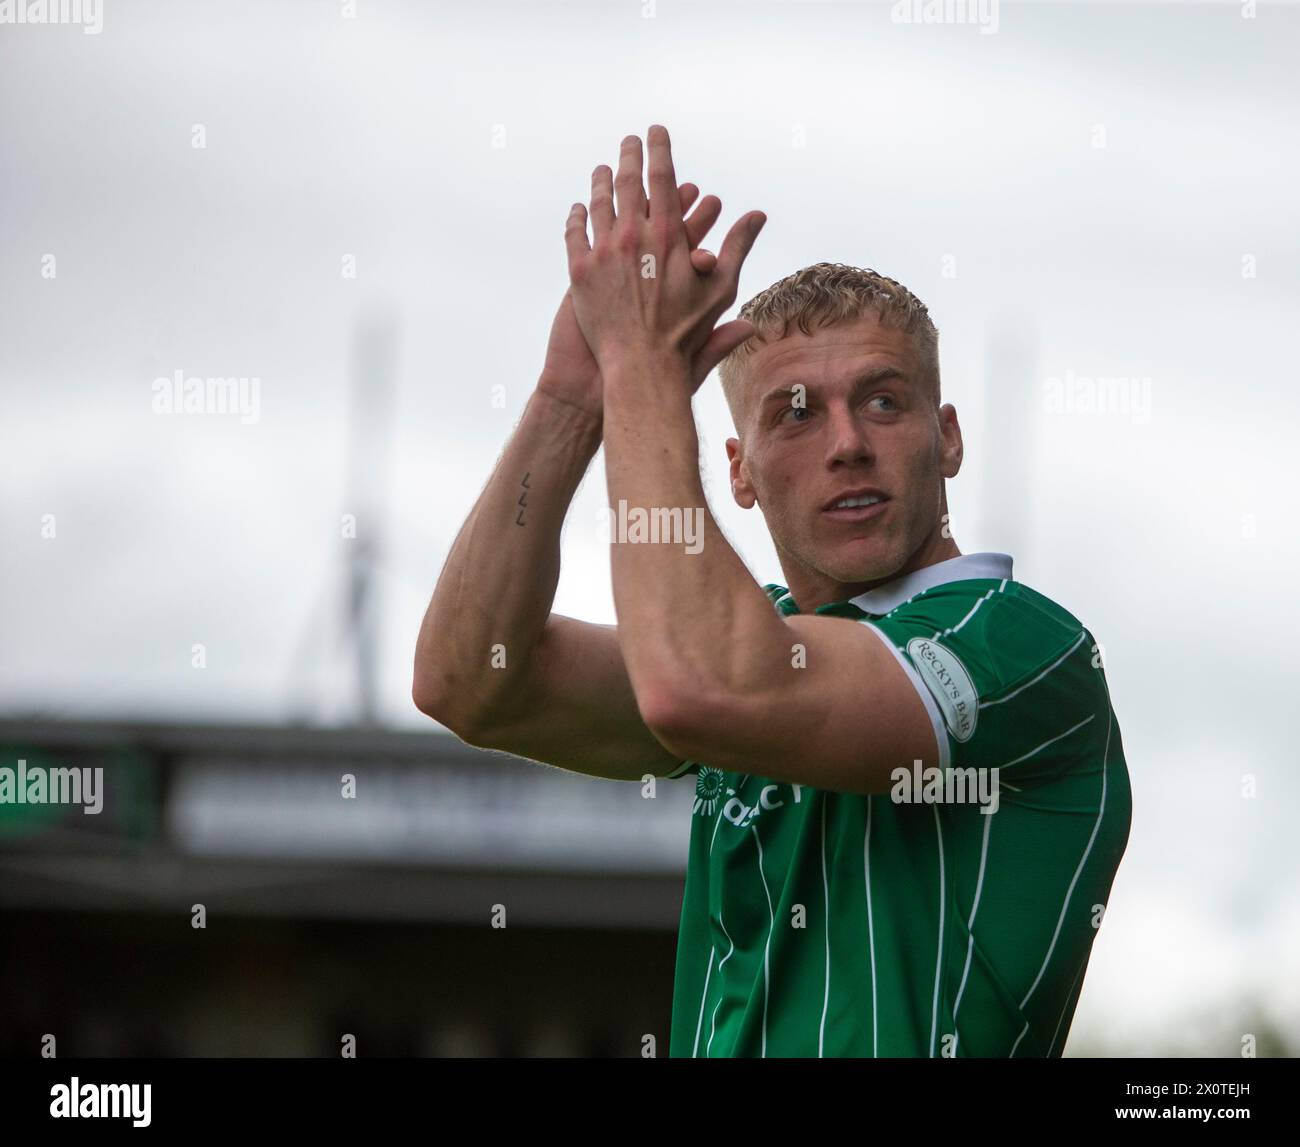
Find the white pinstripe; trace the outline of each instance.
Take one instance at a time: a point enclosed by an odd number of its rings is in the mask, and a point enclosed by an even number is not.
[[[867,822],[864,837],[864,877],[866,896],[871,976],[873,1041],[873,1057],[878,1057],[878,1014],[876,966],[874,948],[874,927],[871,892],[870,867],[869,857],[873,804],[874,797],[869,793],[867,807]]]
[[[939,906],[938,949],[936,959],[935,983],[932,1008],[932,1026],[929,1057],[934,1058],[937,1025],[937,1012],[942,964],[945,912],[945,871],[942,832],[938,806],[935,805],[934,812],[939,852],[939,891],[940,895]]]
[[[1087,963],[1087,956],[1081,962],[1078,971],[1067,995],[1063,1009],[1048,1049],[1048,1057],[1050,1057],[1066,1013],[1069,1007],[1070,998],[1073,996],[1075,988],[1078,984]]]
[[[1087,631],[1081,631],[1080,635],[1069,649],[1051,665],[1046,668],[1034,678],[1003,697],[993,700],[983,702],[978,706],[982,709],[1001,704],[1013,698],[1045,677],[1069,657],[1084,639]]]
[[[1094,719],[1097,714],[1093,714],[1064,732],[1044,742],[1035,748],[1015,759],[998,767],[1007,768],[1022,762],[1035,755],[1043,749],[1069,735]]]
[[[953,1052],[955,1056],[959,1040],[957,1029],[957,1016],[970,968],[974,942],[973,927],[980,900],[986,865],[989,838],[993,816],[986,816],[982,841],[981,856],[976,888],[970,915],[967,925],[968,937],[968,948],[962,977],[953,1010],[954,1036]]]
[[[1103,775],[1101,796],[1098,814],[1089,840],[1066,893],[1053,937],[1043,962],[1036,977],[1019,1006],[1022,1011],[1038,986],[1049,963],[1059,936],[1065,915],[1076,884],[1095,842],[1104,814],[1108,783],[1109,743],[1114,722],[1112,713],[1108,713],[1108,726],[1103,758]],[[1009,1058],[1014,1056],[1016,1049],[1028,1030],[1028,1021],[1014,1044]],[[1109,696],[1107,688],[1107,705],[1109,711]]]
[[[730,945],[727,955],[719,962],[718,967],[721,979],[723,966],[728,961],[735,950],[734,941],[727,931],[719,908],[719,924],[727,938]],[[722,1002],[722,994],[711,1015],[711,1026],[709,1042],[706,1046],[705,1057],[708,1058],[711,1050],[711,1045],[716,1032],[716,1014]]]
[[[751,825],[758,852],[758,866],[769,908],[769,934],[764,949],[764,1005],[761,1050],[761,1057],[766,1058],[767,1026],[770,971],[769,959],[772,934],[774,927],[774,913],[770,893],[763,868],[761,842],[755,825]]]
[[[931,640],[936,640],[959,632],[989,598],[997,591],[989,590],[976,603],[957,625],[941,631],[936,631]]]
[[[722,917],[721,898],[719,898],[719,923],[730,944],[729,951],[718,964],[720,976],[722,967],[734,951],[735,946],[727,931]],[[716,1013],[722,1001],[721,993],[711,1017],[711,1029],[709,1041],[706,1047],[705,1057],[707,1058],[716,1029]],[[710,859],[722,817],[720,811],[715,821],[713,834],[710,838],[709,855]],[[706,980],[700,1006],[701,1018],[706,1005],[709,980],[710,975],[706,974]],[[692,1058],[697,1057],[698,1050],[699,1030],[697,1026],[696,1040],[693,1049]],[[711,968],[715,951],[711,940],[709,968]]]
[[[692,1053],[692,1058],[697,1057],[699,1040],[702,1028],[702,1023],[714,959],[717,954],[711,942],[709,962],[700,1006],[699,1016]]]
[[[828,1008],[831,973],[831,950],[829,938],[830,912],[829,887],[825,850],[826,834],[826,811],[829,798],[827,793],[821,793],[822,808],[821,825],[821,856],[824,897],[825,943],[825,986],[823,1008],[819,1030],[818,1058],[824,1057],[824,1034]]]

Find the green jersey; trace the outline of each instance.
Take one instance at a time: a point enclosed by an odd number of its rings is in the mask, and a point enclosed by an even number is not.
[[[1129,833],[1132,795],[1120,737],[1096,643],[1087,628],[1053,601],[1013,579],[1010,556],[981,552],[938,563],[816,612],[863,624],[887,644],[919,692],[934,725],[939,751],[886,793],[863,795],[821,790],[687,761],[670,776],[695,775],[696,790],[677,954],[669,1056],[675,1057],[1059,1056],[1065,1044],[1092,946]],[[784,616],[799,612],[787,589],[769,584],[767,594]]]

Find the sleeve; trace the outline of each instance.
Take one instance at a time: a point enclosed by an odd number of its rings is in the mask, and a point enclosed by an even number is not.
[[[978,940],[982,974],[969,980],[971,1009],[987,1008],[985,1031],[963,1030],[967,1056],[1012,1054],[1050,1056],[1068,1028],[1078,986],[1129,835],[1131,791],[1119,733],[1093,636],[1076,618],[1050,601],[1020,598],[982,586],[936,593],[871,622],[908,662],[940,714],[943,741],[952,768],[965,777],[945,776],[944,809],[928,810],[961,899],[969,896],[969,934]]]
[[[923,702],[934,730],[939,754],[938,767],[946,769],[951,765],[951,748],[943,715],[934,696],[924,683],[913,663],[894,642],[884,629],[868,620],[861,623],[878,636],[894,656]]]
[[[671,772],[663,775],[662,779],[676,779],[689,774],[694,774],[698,773],[699,766],[698,762],[690,761],[683,761]]]
[[[999,768],[1006,780],[1027,786],[1057,779],[1076,765],[1093,759],[1096,738],[1108,729],[1111,717],[1109,698],[1090,633],[1064,611],[1050,614],[1009,597],[982,602],[982,608],[970,609],[965,602],[954,612],[941,603],[913,612],[906,610],[868,624],[887,641],[928,707],[939,744],[941,768]]]

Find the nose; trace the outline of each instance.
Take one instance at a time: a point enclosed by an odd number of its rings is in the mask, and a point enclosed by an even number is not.
[[[826,411],[828,433],[827,444],[827,464],[832,467],[837,463],[851,465],[870,463],[874,458],[867,427],[846,404],[831,404]]]

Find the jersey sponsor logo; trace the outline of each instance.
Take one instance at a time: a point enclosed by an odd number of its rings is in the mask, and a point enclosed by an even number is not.
[[[730,798],[723,807],[722,816],[733,825],[739,828],[749,827],[762,812],[778,809],[785,805],[785,800],[777,799],[775,795],[783,789],[790,789],[794,804],[802,803],[802,784],[775,784],[769,783],[760,788],[756,802],[752,805],[747,804],[740,796],[737,789],[727,788],[727,793]],[[745,781],[751,780],[751,776],[746,776]],[[746,787],[743,780],[740,787]]]
[[[955,653],[932,639],[914,638],[906,646],[907,653],[942,711],[946,725],[954,738],[962,743],[968,741],[974,733],[977,719],[979,698],[971,676]]]
[[[700,766],[693,814],[713,817],[722,801],[722,817],[737,827],[746,828],[764,811],[770,811],[783,807],[787,802],[775,795],[786,789],[794,804],[802,803],[802,784],[767,784],[760,787],[754,804],[748,804],[739,794],[739,789],[728,786],[726,773],[711,766]],[[748,784],[752,792],[752,776],[744,775],[739,782],[742,789]]]
[[[715,812],[724,786],[724,775],[721,770],[702,764],[697,773],[697,785],[693,813],[701,815],[710,816]]]

